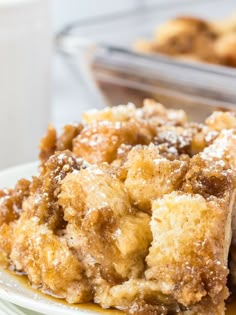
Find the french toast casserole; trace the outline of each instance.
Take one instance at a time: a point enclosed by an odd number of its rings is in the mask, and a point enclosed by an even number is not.
[[[129,314],[146,314],[223,315],[225,311],[225,301],[229,295],[227,280],[236,281],[235,211],[236,129],[236,115],[232,112],[215,112],[201,124],[188,121],[184,111],[168,109],[148,98],[140,109],[131,104],[84,113],[82,123],[66,125],[59,136],[51,125],[40,143],[40,163],[39,174],[30,180],[20,179],[13,189],[0,190],[0,247],[10,269],[27,276],[31,285],[45,293],[64,299],[69,303],[81,303],[94,302],[105,308],[118,308]]]
[[[193,16],[180,16],[170,20],[160,26],[156,30],[153,38],[149,40],[145,39],[137,40],[134,46],[134,50],[144,53],[152,54],[159,53],[185,60],[194,61],[192,60],[233,67],[236,67],[236,15],[233,15],[223,20],[211,21]]]

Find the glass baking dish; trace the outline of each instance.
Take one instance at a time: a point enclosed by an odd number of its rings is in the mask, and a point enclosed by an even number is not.
[[[195,120],[201,120],[214,109],[223,108],[234,108],[236,101],[236,69],[221,66],[192,62],[185,62],[161,55],[149,56],[134,52],[132,46],[136,39],[151,37],[155,28],[160,24],[169,19],[179,15],[192,15],[213,20],[228,17],[236,8],[235,0],[191,0],[189,1],[177,1],[165,3],[158,6],[144,7],[131,11],[97,18],[77,23],[73,23],[64,29],[57,37],[57,45],[58,49],[72,66],[72,68],[82,75],[90,92],[94,97],[95,106],[107,104],[112,105],[131,102],[141,106],[143,98],[152,97],[168,106],[175,107],[181,107],[191,114]],[[204,111],[199,109],[204,105]]]

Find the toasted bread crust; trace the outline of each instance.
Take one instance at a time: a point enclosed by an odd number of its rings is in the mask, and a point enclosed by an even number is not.
[[[234,154],[236,143],[235,114],[217,112],[208,118],[204,124],[188,123],[184,111],[169,110],[151,100],[146,100],[143,107],[139,109],[132,104],[85,113],[83,124],[67,125],[60,137],[51,126],[40,143],[40,174],[31,181],[20,180],[14,189],[0,191],[0,249],[13,269],[25,273],[33,285],[42,291],[65,299],[70,303],[96,302],[105,308],[111,307],[124,310],[130,314],[143,314],[224,315],[224,301],[228,296],[227,282],[229,249],[232,232],[231,224],[235,201],[235,176],[236,164]],[[232,273],[234,278],[234,251],[232,245]],[[198,21],[191,21],[197,28]]]

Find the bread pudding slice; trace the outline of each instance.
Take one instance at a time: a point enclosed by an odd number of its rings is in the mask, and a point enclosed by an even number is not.
[[[31,285],[45,293],[64,299],[70,303],[81,303],[94,302],[105,308],[118,308],[130,314],[144,314],[223,315],[225,311],[225,301],[229,294],[227,287],[228,259],[232,233],[231,225],[235,201],[235,168],[234,149],[236,142],[235,116],[231,113],[215,113],[203,124],[189,123],[183,111],[169,110],[151,100],[146,100],[142,109],[131,104],[86,113],[81,124],[67,125],[60,137],[51,125],[40,144],[40,173],[30,181],[20,180],[14,189],[5,189],[0,192],[0,249],[10,268],[27,276]]]
[[[151,225],[153,237],[153,241],[146,259],[149,267],[146,272],[147,279],[159,282],[163,292],[170,294],[180,303],[188,308],[191,304],[195,314],[212,314],[212,308],[215,314],[224,314],[224,301],[228,293],[226,288],[228,256],[232,233],[231,229],[232,213],[235,201],[234,174],[230,166],[233,156],[230,157],[230,151],[235,144],[236,136],[230,132],[219,136],[214,143],[192,159],[181,191],[166,194],[160,199],[155,200],[152,204],[152,218]],[[210,307],[210,312],[204,307],[205,303]]]

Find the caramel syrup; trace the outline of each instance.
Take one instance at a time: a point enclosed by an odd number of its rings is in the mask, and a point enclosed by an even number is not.
[[[121,315],[125,314],[124,312],[114,309],[103,309],[99,306],[93,303],[79,304],[69,304],[63,299],[59,299],[49,295],[44,294],[38,290],[31,287],[30,285],[27,277],[23,275],[18,275],[15,273],[11,271],[6,270],[11,276],[15,277],[16,280],[26,287],[29,288],[36,293],[43,296],[43,297],[53,301],[54,302],[65,305],[72,306],[74,307],[72,308],[78,308],[78,310],[88,310],[99,313],[99,314],[108,315]],[[236,296],[235,298],[231,298],[231,302],[226,304],[226,315],[236,315]]]

